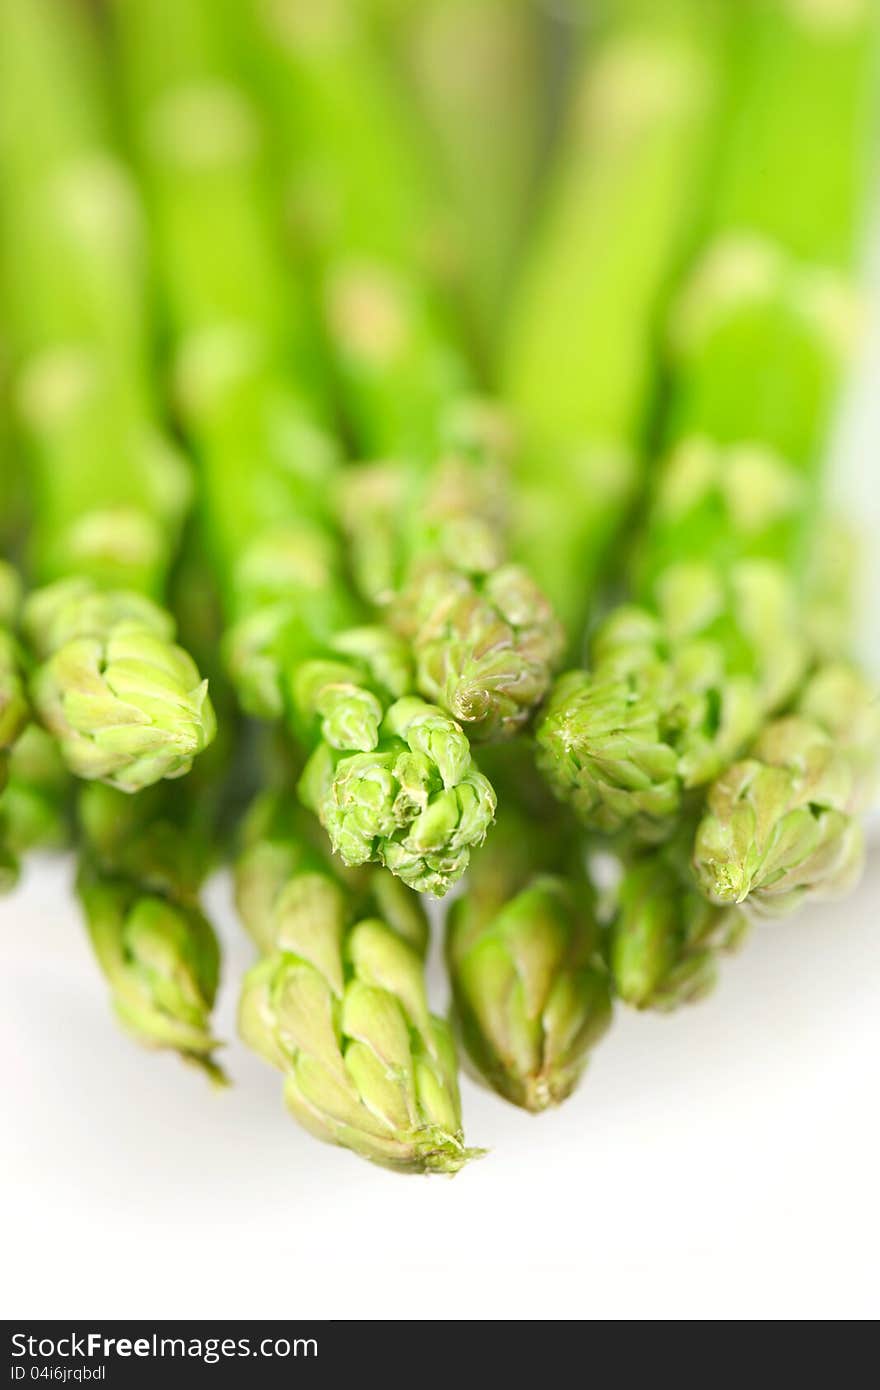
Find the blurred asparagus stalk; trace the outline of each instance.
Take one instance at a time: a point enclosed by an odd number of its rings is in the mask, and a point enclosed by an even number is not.
[[[0,559],[0,795],[6,785],[10,752],[29,721],[29,707],[26,694],[22,655],[14,634],[15,623],[21,599],[20,582],[14,568]]]
[[[58,850],[68,846],[71,839],[71,779],[64,764],[57,743],[43,728],[32,722],[26,726],[8,755],[7,784],[0,798],[0,890],[14,887],[18,880],[23,856],[34,850]]]
[[[455,1173],[477,1152],[464,1147],[454,1045],[445,1023],[429,1013],[422,970],[429,929],[418,899],[380,869],[357,884],[339,878],[315,849],[285,799],[267,795],[258,802],[251,815],[248,841],[236,867],[236,895],[241,917],[263,954],[244,979],[238,1023],[244,1042],[283,1073],[285,1101],[296,1119],[312,1134],[396,1171]]]
[[[358,454],[394,462],[350,473],[343,502],[357,578],[367,598],[382,607],[413,648],[418,691],[444,707],[474,738],[507,737],[525,724],[546,690],[561,645],[558,623],[528,574],[505,560],[498,474],[503,443],[491,413],[477,405],[471,368],[426,266],[425,245],[437,210],[404,92],[373,32],[369,6],[358,0],[323,9],[320,22],[303,3],[273,4],[256,12],[244,49],[255,55],[260,88],[273,94],[276,120],[290,142],[289,164],[313,212],[300,218],[325,331],[338,374],[341,400]]]
[[[30,719],[30,711],[25,686],[22,655],[14,631],[14,627],[20,602],[20,583],[14,568],[0,559],[0,888],[11,886],[16,878],[16,856],[5,827],[6,811],[5,794],[8,789],[11,756]]]
[[[328,513],[337,453],[327,433],[327,410],[309,353],[309,314],[286,270],[270,207],[259,118],[236,80],[233,41],[238,31],[227,12],[201,0],[161,0],[147,6],[121,2],[116,9],[129,104],[154,215],[165,299],[174,341],[174,376],[182,418],[199,456],[206,528],[225,604],[228,665],[244,708],[263,717],[283,718],[311,755],[301,792],[328,830],[335,850],[354,863],[377,859],[414,884],[441,894],[465,869],[471,845],[480,843],[495,811],[491,788],[471,764],[467,742],[451,719],[421,702],[405,703],[413,678],[405,643],[380,627],[350,627],[362,615],[345,582],[343,548]]]
[[[710,236],[670,318],[675,365],[667,427],[673,446],[659,473],[654,503],[640,544],[638,594],[645,607],[619,609],[603,624],[594,643],[592,670],[567,673],[557,684],[538,734],[543,766],[561,795],[571,798],[588,824],[609,831],[628,828],[656,837],[670,833],[685,797],[717,776],[752,739],[765,718],[791,700],[813,657],[800,597],[818,499],[819,466],[842,364],[852,345],[855,295],[847,274],[861,220],[866,150],[871,146],[871,56],[878,26],[874,8],[857,6],[835,11],[836,23],[819,23],[812,7],[766,0],[741,10],[739,39],[742,49]],[[810,113],[818,144],[787,120],[788,93],[799,112]],[[787,180],[785,196],[767,196],[768,169]]]
[[[104,778],[129,792],[164,776],[180,776],[214,735],[211,701],[191,659],[173,644],[174,621],[154,600],[162,595],[179,523],[191,491],[186,468],[158,429],[149,371],[150,349],[143,236],[136,191],[113,150],[102,74],[83,19],[66,0],[3,1],[0,10],[0,255],[17,415],[31,466],[33,501],[32,565],[38,580],[54,582],[28,599],[22,620],[39,662],[31,685],[35,707],[46,727],[58,738],[69,767],[80,776]]]
[[[561,615],[572,651],[577,653],[599,575],[634,498],[642,474],[657,386],[656,346],[668,291],[701,224],[725,72],[724,45],[727,34],[723,6],[708,0],[659,0],[649,4],[618,0],[595,13],[584,3],[570,6],[567,42],[578,50],[557,157],[549,175],[544,209],[530,242],[520,283],[514,294],[502,368],[502,390],[526,432],[518,479],[518,551]]]
[[[546,78],[550,58],[548,24],[531,0],[427,0],[398,16],[394,34],[409,72],[414,103],[421,111],[428,135],[428,148],[439,168],[435,200],[444,206],[437,219],[448,221],[453,257],[462,264],[450,267],[459,280],[466,316],[484,372],[492,378],[506,318],[508,299],[523,245],[548,124]]]
[[[310,274],[355,446],[362,457],[383,458],[403,450],[423,456],[438,446],[442,412],[470,385],[469,374],[425,272],[435,216],[431,179],[406,101],[390,75],[387,54],[377,40],[370,0],[340,0],[317,11],[307,0],[276,0],[248,11],[227,0],[224,9],[240,50],[249,62],[254,87],[271,112],[281,178],[288,191],[288,210],[296,246]]]

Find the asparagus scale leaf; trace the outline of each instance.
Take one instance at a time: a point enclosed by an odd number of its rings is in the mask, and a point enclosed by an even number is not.
[[[28,596],[22,623],[39,660],[31,680],[34,704],[44,724],[58,740],[70,770],[83,778],[100,778],[124,791],[134,792],[162,778],[183,776],[216,733],[216,722],[207,687],[188,654],[173,642],[174,626],[170,614],[136,592],[100,590],[87,579],[61,580]]]

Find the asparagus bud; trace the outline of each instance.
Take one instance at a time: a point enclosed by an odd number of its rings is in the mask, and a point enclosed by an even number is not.
[[[373,604],[387,605],[405,583],[407,568],[428,554],[436,564],[471,574],[487,575],[504,560],[503,532],[505,523],[508,482],[499,457],[507,448],[501,438],[493,448],[490,434],[504,430],[504,422],[481,403],[466,401],[467,408],[445,419],[457,447],[437,460],[427,475],[399,462],[366,463],[345,477],[340,499],[342,520],[351,544],[353,572],[360,591]],[[487,447],[475,447],[474,434],[482,432]],[[473,411],[477,410],[479,430],[474,429]]]
[[[863,835],[856,816],[868,803],[875,787],[880,756],[880,706],[877,696],[851,668],[836,665],[821,669],[805,689],[799,713],[776,721],[763,730],[749,758],[736,763],[711,786],[708,808],[698,828],[694,848],[694,865],[702,891],[715,903],[747,903],[754,912],[778,915],[793,909],[805,897],[821,897],[846,890],[858,876],[863,858]]]
[[[471,738],[508,738],[522,728],[545,695],[564,644],[562,628],[545,597],[520,565],[502,565],[480,579],[443,567],[431,567],[416,577],[401,598],[401,629],[410,634],[416,661],[416,677],[419,689],[461,721]]]
[[[46,727],[58,739],[70,771],[88,779],[100,778],[124,791],[134,792],[164,777],[179,777],[188,771],[193,760],[214,738],[215,719],[207,688],[187,653],[173,643],[173,623],[168,613],[140,595],[117,590],[104,593],[85,580],[62,580],[31,595],[24,607],[24,626],[39,661],[31,683],[35,706]]]
[[[371,877],[364,903],[355,889],[348,889],[296,835],[288,832],[256,840],[246,851],[237,868],[237,896],[249,929],[267,953],[245,978],[240,1001],[239,1028],[246,1044],[283,1072],[285,1101],[298,1121],[318,1138],[347,1148],[376,1163],[404,1172],[456,1172],[475,1152],[464,1148],[454,1046],[444,1023],[429,1013],[422,971],[428,926],[415,898],[380,871]],[[384,915],[358,917],[363,905]]]
[[[471,849],[482,842],[495,814],[495,796],[490,784],[472,763],[468,742],[458,725],[439,709],[411,696],[392,703],[385,717],[376,749],[365,753],[339,753],[323,742],[312,755],[300,783],[300,798],[316,813],[330,836],[332,846],[346,864],[382,863],[411,887],[442,896],[466,869]]]
[[[740,751],[759,723],[764,703],[760,680],[748,672],[730,672],[721,646],[701,631],[727,602],[717,595],[713,576],[692,570],[666,608],[675,614],[671,625],[638,608],[623,606],[599,629],[594,642],[594,665],[591,671],[572,671],[557,680],[536,731],[539,764],[559,797],[570,802],[586,826],[606,833],[629,828],[644,838],[660,838],[672,832],[685,791],[706,781]],[[760,611],[770,627],[772,586],[762,582],[758,590],[768,601]],[[736,595],[737,575],[730,585]]]
[[[215,936],[205,918],[195,907],[185,906],[87,868],[79,874],[77,889],[95,954],[110,986],[114,1007],[124,1027],[144,1046],[173,1049],[205,1070],[216,1081],[224,1080],[213,1056],[218,1045],[210,1030],[210,1014],[218,984],[219,953]]]
[[[539,876],[495,911],[485,911],[478,895],[466,895],[452,906],[448,925],[447,950],[457,1018],[468,1053],[489,1084],[508,1100],[534,1113],[564,1100],[578,1083],[589,1052],[610,1025],[611,1005],[607,978],[598,953],[598,932],[585,896],[577,884],[557,876]]]
[[[292,700],[307,737],[317,720],[322,739],[335,749],[369,751],[378,746],[380,726],[390,701],[412,687],[411,657],[405,643],[393,633],[381,627],[365,627],[340,632],[328,645],[328,649],[348,659],[315,659],[294,667],[291,677]]]

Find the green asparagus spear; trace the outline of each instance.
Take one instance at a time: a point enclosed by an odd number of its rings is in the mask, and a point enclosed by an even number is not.
[[[449,710],[474,737],[507,736],[525,723],[546,689],[561,646],[558,625],[546,601],[520,567],[506,566],[495,581],[504,542],[484,512],[484,478],[492,471],[498,435],[474,404],[472,374],[423,268],[419,245],[436,203],[425,189],[424,162],[405,104],[371,32],[366,4],[351,0],[329,11],[317,35],[297,4],[256,11],[247,48],[261,55],[262,86],[275,94],[275,111],[282,129],[288,131],[300,187],[317,190],[325,218],[312,255],[316,292],[356,447],[364,456],[396,459],[377,476],[366,481],[355,471],[344,510],[349,526],[356,574],[368,599],[380,603],[396,597],[388,616],[414,647],[418,692]],[[438,537],[418,519],[425,514],[435,523],[452,491],[457,503]],[[454,533],[470,542],[463,551],[445,542]],[[443,671],[438,673],[437,646],[443,644]],[[377,150],[385,168],[374,170]]]
[[[506,485],[493,459],[475,461],[481,446],[454,444],[428,472],[385,463],[352,470],[344,482],[343,511],[352,541],[354,565],[360,586],[412,648],[417,689],[459,720],[473,741],[508,739],[524,727],[543,698],[562,651],[562,630],[550,604],[522,566],[507,561],[503,539]]]
[[[612,830],[630,826],[661,836],[670,830],[686,793],[711,781],[754,736],[763,719],[790,701],[810,662],[809,630],[798,603],[818,491],[818,465],[842,359],[851,345],[853,293],[837,264],[860,224],[860,180],[850,171],[861,168],[869,139],[870,71],[862,49],[877,37],[876,15],[860,9],[839,25],[815,28],[804,11],[769,0],[743,10],[746,42],[735,108],[715,206],[716,236],[699,260],[672,316],[677,365],[667,427],[676,442],[662,471],[640,548],[638,594],[647,607],[617,613],[599,630],[590,671],[564,675],[552,695],[538,736],[545,770],[562,795],[573,798],[589,824]],[[813,168],[809,139],[792,143],[786,211],[770,222],[774,198],[764,207],[764,157],[775,159],[779,108],[791,86],[802,97],[809,83],[809,108],[836,127],[833,142]],[[759,19],[773,35],[772,45],[758,40],[752,27]],[[798,238],[790,230],[798,202],[805,209]],[[732,187],[740,226],[731,230]]]
[[[249,796],[251,749],[236,759],[236,745],[243,733],[218,655],[220,623],[217,605],[212,601],[200,551],[191,533],[186,540],[176,581],[187,585],[187,600],[179,614],[188,644],[210,673],[220,716],[220,734],[179,789],[161,781],[132,798],[98,781],[82,785],[76,803],[79,898],[97,961],[106,977],[112,1001],[128,1032],[146,1047],[176,1050],[186,1061],[195,1061],[212,1082],[225,1083],[225,1076],[214,1055],[218,1045],[210,1023],[220,964],[220,947],[200,900],[203,884],[224,845],[239,786],[241,799]]]
[[[779,915],[795,908],[804,898],[828,896],[846,890],[857,878],[863,862],[863,836],[858,817],[872,801],[880,770],[880,696],[856,671],[839,663],[819,669],[804,689],[797,711],[766,726],[747,758],[734,764],[710,787],[705,813],[696,832],[693,861],[700,886],[711,902],[743,904],[760,915]]]
[[[608,979],[599,951],[599,932],[588,882],[567,851],[571,837],[560,825],[557,813],[550,828],[532,824],[509,797],[491,842],[476,857],[463,896],[453,904],[447,920],[446,948],[457,1023],[467,1052],[480,1075],[501,1095],[532,1113],[564,1100],[577,1084],[593,1047],[609,1026],[611,1013]]]
[[[563,618],[571,650],[577,653],[600,571],[634,497],[647,447],[647,433],[657,387],[656,342],[667,293],[700,223],[724,79],[725,8],[711,0],[617,0],[596,13],[584,3],[569,6],[569,25],[559,41],[577,54],[563,128],[545,202],[512,302],[501,386],[526,434],[518,478],[518,551]]]
[[[283,1072],[285,1101],[297,1120],[316,1137],[342,1146],[381,1165],[403,1172],[456,1173],[476,1152],[464,1147],[454,1044],[444,1023],[429,1013],[422,969],[428,926],[416,899],[379,869],[357,887],[340,879],[315,850],[282,803],[259,807],[251,827],[253,835],[236,868],[236,889],[240,913],[264,955],[244,979],[238,1023],[245,1043]]]
[[[104,777],[131,791],[155,777],[181,774],[213,735],[213,714],[205,689],[188,658],[174,646],[172,618],[150,601],[161,596],[190,487],[187,469],[158,428],[149,369],[150,345],[144,241],[137,198],[128,173],[113,151],[106,94],[88,28],[67,0],[4,1],[0,9],[0,269],[13,366],[17,416],[29,457],[33,497],[32,566],[38,580],[60,583],[32,596],[24,616],[40,655],[32,686],[37,713],[59,740],[72,769],[85,777]]]
[[[340,802],[370,825],[368,848],[359,842],[357,863],[367,855],[440,893],[465,869],[469,845],[480,842],[492,815],[491,795],[467,757],[456,763],[457,782],[449,782],[449,768],[420,737],[407,756],[392,814],[376,822],[372,787],[384,777],[389,753],[401,752],[396,703],[413,688],[410,661],[404,643],[384,628],[348,626],[361,615],[345,584],[343,547],[327,516],[335,458],[325,432],[326,406],[306,356],[308,309],[294,300],[295,278],[287,276],[267,196],[259,120],[236,81],[228,14],[200,0],[142,6],[120,0],[117,10],[124,73],[135,134],[151,196],[166,304],[173,330],[176,383],[182,418],[198,452],[207,530],[224,600],[228,665],[245,709],[264,717],[283,718],[313,759],[302,788],[343,858],[356,850],[338,826]],[[471,805],[475,785],[482,795],[482,814]]]

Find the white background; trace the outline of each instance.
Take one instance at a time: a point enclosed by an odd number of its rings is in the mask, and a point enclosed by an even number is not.
[[[876,854],[861,889],[850,899],[759,930],[741,955],[725,964],[720,990],[709,1002],[666,1019],[621,1011],[577,1095],[557,1112],[532,1119],[464,1080],[468,1140],[492,1151],[453,1180],[400,1178],[311,1140],[283,1112],[278,1076],[231,1041],[227,1056],[235,1087],[217,1094],[174,1058],[144,1053],[117,1031],[71,899],[69,864],[32,864],[24,890],[0,905],[0,1060],[3,1069],[0,1306],[5,1317],[110,1317],[869,1318],[880,1316],[880,1086],[880,855]],[[880,333],[877,329],[841,435],[839,478],[867,524],[879,533]],[[234,982],[250,959],[220,878],[209,895],[227,945],[227,981],[219,1012],[220,1032],[234,1039]],[[876,544],[867,586],[865,646],[877,655],[880,570]],[[442,977],[434,972],[435,1001],[443,1004]]]

